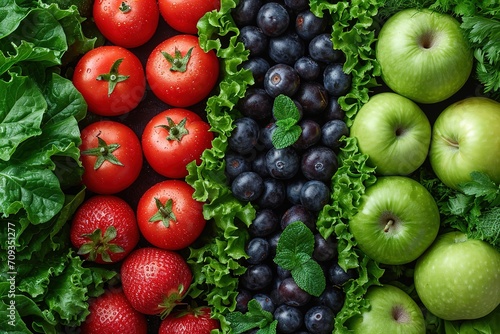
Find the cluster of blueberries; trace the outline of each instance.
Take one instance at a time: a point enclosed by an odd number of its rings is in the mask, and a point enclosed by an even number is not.
[[[344,120],[345,115],[337,100],[351,88],[351,76],[343,71],[345,58],[342,52],[334,49],[331,39],[331,24],[326,17],[320,18],[311,13],[308,0],[241,0],[231,14],[240,31],[239,38],[249,52],[248,60],[241,65],[252,72],[255,82],[236,106],[241,115],[234,123],[235,128],[228,140],[228,149],[225,156],[226,172],[234,196],[243,202],[251,202],[256,209],[256,216],[249,229],[250,237],[247,247],[247,270],[240,280],[240,288],[237,300],[237,311],[246,312],[248,301],[255,298],[265,310],[270,311],[278,322],[277,333],[332,333],[335,316],[343,306],[344,300],[343,284],[354,276],[353,272],[344,272],[337,262],[337,245],[333,236],[325,240],[316,229],[317,214],[331,199],[331,180],[338,167],[337,155],[342,143],[339,139],[350,134]],[[315,247],[313,257],[324,269],[327,287],[321,296],[315,297],[298,287],[288,271],[275,264],[273,260],[281,232],[290,224],[299,220],[309,227],[315,236]],[[280,95],[285,95],[293,100],[301,116],[297,123],[301,130],[299,138],[291,145],[284,148],[276,148],[271,140],[277,127],[273,101]]]

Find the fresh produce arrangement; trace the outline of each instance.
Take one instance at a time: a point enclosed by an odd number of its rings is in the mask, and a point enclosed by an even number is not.
[[[1,236],[0,327],[4,333],[359,333],[496,333],[500,331],[500,170],[500,140],[494,131],[500,120],[500,10],[494,1],[417,0],[413,1],[233,0],[209,1],[70,0],[2,1],[0,8],[0,116],[0,188]]]

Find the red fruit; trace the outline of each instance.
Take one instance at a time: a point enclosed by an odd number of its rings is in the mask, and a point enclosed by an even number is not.
[[[219,321],[216,319],[211,318],[209,307],[201,307],[191,310],[178,312],[171,314],[162,321],[159,330],[159,334],[170,334],[174,333],[179,334],[209,334],[211,330],[220,328]]]
[[[122,290],[118,289],[114,290],[109,290],[100,296],[90,301],[89,308],[90,312],[85,321],[80,328],[82,334],[98,334],[109,333],[132,334],[147,334],[147,321],[145,316],[133,308],[125,296]]]
[[[121,268],[121,274],[122,286],[125,294],[133,307],[140,312],[145,314],[152,315],[160,314],[164,317],[168,315],[176,305],[180,304],[183,297],[189,288],[192,280],[192,274],[190,269],[183,257],[175,251],[166,250],[152,247],[147,247],[134,250],[124,261]]]
[[[78,209],[73,218],[70,233],[70,238],[74,247],[78,248],[78,254],[83,255],[87,260],[99,263],[113,263],[121,260],[133,250],[139,241],[140,235],[134,211],[126,201],[114,195],[96,195],[85,201]]]

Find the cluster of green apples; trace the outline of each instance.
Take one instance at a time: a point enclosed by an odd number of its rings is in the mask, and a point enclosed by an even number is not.
[[[403,265],[415,261],[414,274],[415,289],[421,302],[429,312],[445,320],[459,320],[476,319],[487,315],[500,305],[500,253],[485,241],[471,240],[458,231],[439,234],[441,216],[435,200],[425,187],[410,177],[427,161],[437,177],[448,187],[459,190],[458,185],[471,179],[470,172],[479,171],[485,173],[495,182],[500,182],[500,137],[496,131],[500,125],[500,103],[484,97],[466,97],[450,104],[431,119],[425,107],[438,103],[444,103],[461,89],[470,77],[473,66],[473,55],[456,19],[451,16],[427,10],[408,9],[391,16],[381,28],[376,47],[376,56],[381,68],[382,79],[390,91],[376,94],[358,111],[349,133],[357,139],[360,151],[369,156],[369,162],[376,167],[377,182],[366,189],[359,211],[349,223],[350,229],[360,249],[380,264]],[[425,333],[424,317],[417,303],[401,289],[388,285],[369,289],[366,297],[372,305],[349,324],[354,333]]]

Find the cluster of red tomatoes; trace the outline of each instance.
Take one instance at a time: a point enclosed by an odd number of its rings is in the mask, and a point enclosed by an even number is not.
[[[188,174],[186,166],[193,161],[200,162],[201,154],[212,145],[213,135],[207,122],[196,112],[189,108],[205,100],[217,84],[219,75],[219,62],[214,50],[206,52],[199,45],[196,23],[205,13],[219,8],[220,1],[176,0],[96,0],[93,9],[93,19],[107,42],[83,55],[76,65],[72,82],[85,99],[90,113],[99,117],[81,130],[81,159],[84,170],[82,180],[90,195],[74,215],[71,228],[71,243],[88,260],[103,264],[123,261],[120,267],[124,298],[104,296],[99,300],[108,299],[127,304],[131,318],[169,313],[187,291],[192,277],[183,258],[175,252],[192,244],[202,232],[206,222],[203,216],[203,204],[193,199],[194,190],[184,179]],[[135,112],[149,89],[166,108],[146,120],[139,134],[123,121],[123,116]],[[118,195],[136,183],[146,165],[164,178],[142,192],[136,208]],[[176,32],[153,47],[145,62],[134,52],[158,33],[160,17]],[[92,333],[91,326],[102,331],[105,326],[95,315],[98,301],[90,306],[91,313],[82,328],[83,332]],[[128,330],[134,333],[145,333],[144,321],[140,320]],[[137,248],[141,236],[149,243],[146,247]],[[111,325],[114,331],[121,327],[116,323]],[[123,313],[124,305],[115,307]]]

